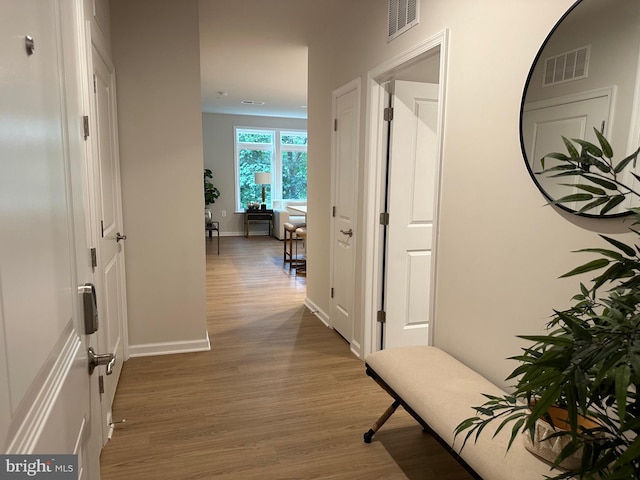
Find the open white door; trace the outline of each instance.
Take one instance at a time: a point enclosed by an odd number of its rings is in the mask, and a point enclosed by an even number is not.
[[[359,119],[359,99],[360,93],[359,84],[352,83],[334,93],[334,110],[335,126],[333,136],[333,173],[332,177],[333,193],[333,229],[331,255],[332,287],[330,323],[351,345],[354,352],[359,353],[359,345],[354,345],[354,320],[353,316],[355,273],[355,217],[356,211]]]
[[[393,114],[390,130],[388,196],[389,225],[387,235],[385,297],[386,322],[384,328],[384,348],[411,345],[427,345],[430,341],[430,322],[432,317],[433,279],[435,228],[440,173],[439,120],[439,86],[435,84],[401,81],[395,81],[392,100]]]
[[[94,210],[93,219],[95,236],[97,240],[97,256],[96,279],[100,325],[98,332],[100,353],[113,353],[116,357],[116,362],[111,374],[107,375],[105,371],[98,372],[103,386],[103,395],[101,399],[103,427],[103,444],[107,442],[112,420],[111,413],[114,396],[125,356],[126,332],[126,306],[124,244],[120,182],[114,68],[104,48],[100,48],[100,43],[92,40],[91,61],[93,69],[93,89],[92,116],[93,135],[91,135],[93,148],[92,162]]]

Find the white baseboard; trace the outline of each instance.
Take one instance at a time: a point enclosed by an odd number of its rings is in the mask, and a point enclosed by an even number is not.
[[[149,344],[133,345],[129,345],[129,357],[137,357],[174,354],[207,351],[211,350],[208,332],[207,331],[206,338],[199,340],[182,341],[172,342],[165,342]]]
[[[329,316],[324,312],[313,302],[307,297],[304,302],[305,306],[324,323],[327,327],[332,328],[329,322]]]
[[[311,312],[319,318],[321,322],[325,324],[329,328],[334,328],[329,324],[330,320],[328,315],[323,311],[313,302],[309,298],[305,298],[304,304]],[[362,360],[362,349],[360,344],[354,341],[350,344],[350,349],[353,355]]]
[[[226,231],[222,231],[224,232],[220,232],[220,237],[242,237],[245,235],[243,231],[236,232]],[[268,236],[268,232],[266,230],[262,232],[258,231],[252,231],[250,236]],[[208,235],[206,231],[205,233],[205,237],[208,238]],[[215,240],[216,235],[214,232],[213,239]],[[273,237],[276,238],[278,237]]]

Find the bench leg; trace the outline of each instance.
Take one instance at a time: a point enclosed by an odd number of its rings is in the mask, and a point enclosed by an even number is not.
[[[399,400],[395,400],[390,407],[388,407],[379,419],[372,425],[371,429],[364,434],[364,439],[365,443],[371,443],[372,437],[384,424],[397,409],[401,404]]]

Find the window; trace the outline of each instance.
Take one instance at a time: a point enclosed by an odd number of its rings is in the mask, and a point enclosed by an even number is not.
[[[235,127],[236,206],[237,212],[245,209],[249,202],[261,202],[262,186],[255,184],[254,173],[259,172],[271,172],[271,183],[265,187],[267,209],[272,208],[274,199],[293,200],[306,200],[307,194],[307,131],[301,131],[274,129],[245,128]]]

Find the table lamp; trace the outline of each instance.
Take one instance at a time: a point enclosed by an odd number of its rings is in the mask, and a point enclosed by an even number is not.
[[[271,172],[254,172],[254,178],[255,184],[262,185],[262,204],[261,208],[264,209],[266,208],[266,198],[265,185],[271,185]]]

